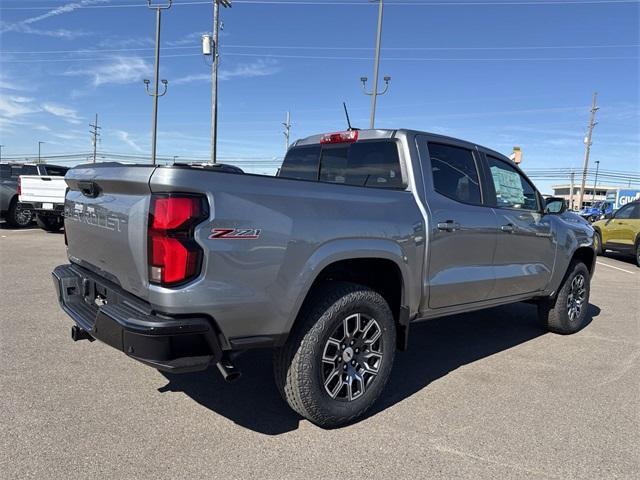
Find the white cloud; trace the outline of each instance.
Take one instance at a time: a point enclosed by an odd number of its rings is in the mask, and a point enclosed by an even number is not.
[[[248,78],[268,76],[278,73],[281,69],[277,61],[269,59],[261,59],[249,64],[239,64],[230,69],[221,69],[217,77],[222,81],[234,78]],[[170,83],[175,85],[203,81],[210,81],[212,75],[208,74],[192,74],[170,81]]]
[[[98,46],[102,48],[114,49],[115,48],[126,48],[147,47],[151,47],[155,45],[154,39],[150,37],[133,37],[127,38],[117,37],[109,37],[99,42]]]
[[[32,104],[32,99],[16,96],[4,96],[0,96],[0,115],[9,118],[13,118],[40,111],[38,107]]]
[[[132,139],[130,134],[128,132],[120,130],[117,130],[113,133],[115,133],[119,140],[120,140],[126,144],[137,152],[143,152],[143,149]]]
[[[71,69],[66,71],[64,75],[81,76],[87,76],[92,78],[92,82],[95,87],[107,84],[124,84],[139,81],[149,74],[151,70],[150,64],[142,58],[135,56],[116,56],[107,61],[97,64],[85,69]]]
[[[182,38],[177,40],[172,40],[164,42],[167,46],[179,46],[192,45],[196,47],[200,44],[199,40],[203,34],[202,32],[193,32],[186,35]]]
[[[40,35],[58,38],[63,38],[70,39],[89,34],[86,32],[77,30],[59,29],[54,30],[36,29],[30,25],[40,22],[49,18],[69,13],[86,6],[104,3],[107,3],[111,0],[81,0],[72,2],[59,6],[39,15],[31,17],[15,23],[10,23],[4,22],[0,23],[0,32],[15,32]]]
[[[70,123],[75,124],[81,124],[81,119],[77,113],[74,109],[59,104],[53,103],[42,103],[42,109],[48,113],[57,117],[61,118]]]

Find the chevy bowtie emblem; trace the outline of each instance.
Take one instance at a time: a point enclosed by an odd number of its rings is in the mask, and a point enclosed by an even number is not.
[[[220,228],[211,228],[211,235],[207,238],[212,239],[228,239],[232,240],[243,239],[258,239],[260,235],[261,231],[260,229],[242,229]]]

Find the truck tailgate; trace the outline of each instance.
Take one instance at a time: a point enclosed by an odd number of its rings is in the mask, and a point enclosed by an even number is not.
[[[68,254],[71,261],[87,268],[118,284],[128,291],[142,298],[148,298],[147,249],[147,227],[150,196],[149,180],[156,167],[141,165],[125,165],[114,163],[107,163],[79,167],[69,170],[65,177],[69,189],[65,203],[65,229],[68,245]]]
[[[19,197],[19,201],[28,203],[33,202],[47,202],[60,204],[64,202],[66,188],[67,186],[63,176],[20,176],[21,192]]]

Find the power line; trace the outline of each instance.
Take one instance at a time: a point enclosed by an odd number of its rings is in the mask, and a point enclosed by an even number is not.
[[[492,46],[480,47],[476,46],[470,47],[382,47],[381,50],[396,51],[462,51],[507,50],[511,51],[516,50],[578,49],[623,48],[633,48],[640,47],[640,44],[620,44],[618,45],[575,45],[519,46]],[[272,49],[307,50],[362,51],[373,51],[374,47],[317,46],[281,45],[235,45],[225,44],[223,48]],[[47,51],[4,51],[1,53],[18,55],[31,54],[81,54],[130,52],[139,51],[153,51],[155,47],[133,47],[132,48],[106,49],[51,50]],[[167,50],[192,49],[198,48],[199,42],[192,45],[180,46],[163,45],[162,49]]]
[[[439,7],[462,6],[560,6],[583,5],[614,5],[637,4],[640,0],[556,0],[552,1],[534,0],[489,1],[423,1],[413,2],[403,1],[389,2],[389,6],[396,7]],[[361,6],[368,5],[368,2],[342,1],[323,1],[311,0],[307,1],[299,0],[288,1],[284,0],[236,0],[236,4],[255,5],[288,5],[311,6]],[[88,5],[80,6],[75,10],[94,9],[123,8],[138,8],[144,5],[136,4],[109,4],[107,5]],[[62,4],[47,6],[15,7],[0,7],[0,10],[50,10],[64,6]],[[176,6],[186,6],[211,5],[211,0],[198,0],[194,1],[176,2]]]
[[[636,60],[640,58],[637,54],[636,56],[595,56],[573,57],[385,57],[385,61],[480,61],[484,62],[495,61],[586,61],[613,60]],[[373,57],[339,56],[292,55],[247,53],[226,53],[225,56],[294,59],[323,60],[350,60],[371,61]],[[111,57],[85,57],[81,58],[53,59],[18,60],[1,60],[0,63],[58,63],[82,61],[92,62],[104,60],[105,61],[114,59]],[[202,56],[198,53],[192,54],[175,54],[163,55],[163,58],[180,58]],[[136,58],[147,59],[155,58],[152,56],[139,56]]]

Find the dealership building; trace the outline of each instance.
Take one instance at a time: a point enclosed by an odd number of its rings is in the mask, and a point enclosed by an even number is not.
[[[599,185],[595,188],[586,186],[583,199],[583,206],[589,206],[595,202],[607,200],[613,200],[614,204],[619,202],[615,201],[622,196],[633,196],[637,195],[638,190],[632,189],[628,187],[609,185]],[[562,185],[556,185],[552,186],[554,197],[564,198],[570,209],[579,210],[580,185],[573,185],[573,193],[571,192],[572,187],[569,183]],[[615,208],[620,208],[617,204]]]

